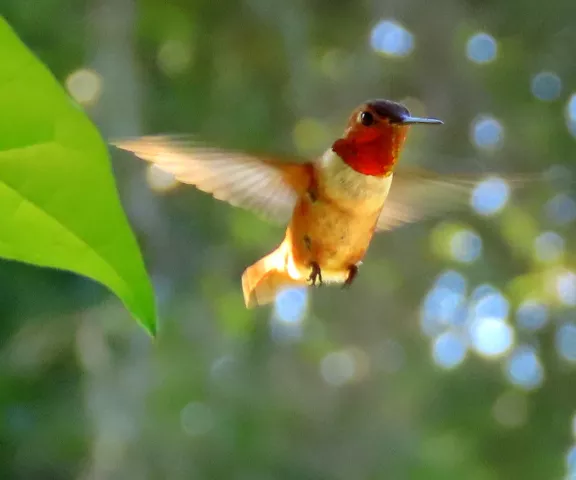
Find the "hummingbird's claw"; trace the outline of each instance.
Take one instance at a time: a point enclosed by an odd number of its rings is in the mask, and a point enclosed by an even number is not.
[[[312,270],[310,275],[307,280],[310,282],[312,286],[315,286],[317,281],[319,286],[323,284],[321,270],[319,264],[316,262],[311,262],[310,266]]]
[[[358,273],[358,267],[357,265],[353,265],[349,267],[348,276],[342,287],[343,289],[348,288],[350,287],[356,277]]]

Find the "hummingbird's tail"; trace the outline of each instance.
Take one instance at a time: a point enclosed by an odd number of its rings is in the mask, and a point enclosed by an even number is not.
[[[293,279],[287,272],[287,252],[283,244],[279,248],[247,268],[242,275],[242,285],[245,303],[247,308],[251,308],[268,304],[274,301],[277,293],[282,289],[290,286],[305,285],[305,281],[297,280]]]

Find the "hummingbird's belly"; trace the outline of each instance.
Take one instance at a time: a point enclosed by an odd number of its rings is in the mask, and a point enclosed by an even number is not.
[[[334,208],[334,205],[318,203],[312,208],[313,212],[305,223],[301,224],[297,222],[292,227],[292,239],[294,264],[298,266],[302,276],[306,278],[310,273],[310,266],[313,262],[318,264],[322,272],[323,281],[334,282],[342,282],[346,280],[350,267],[358,264],[364,256],[371,240],[379,212],[362,212],[358,214]]]
[[[334,269],[343,269],[347,271],[350,266],[355,265],[363,258],[373,235],[373,230],[376,220],[376,216],[360,217],[342,212],[336,214],[320,215],[315,224],[311,226],[310,235],[313,240],[311,247],[312,256],[316,258],[317,263],[325,270]]]

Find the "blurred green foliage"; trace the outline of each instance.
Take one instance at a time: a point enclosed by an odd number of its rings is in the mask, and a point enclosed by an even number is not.
[[[490,2],[468,0],[380,2],[232,0],[224,2],[176,0],[3,0],[3,13],[25,42],[90,113],[106,137],[144,133],[191,132],[224,146],[282,153],[317,154],[340,134],[350,110],[367,98],[383,97],[405,102],[416,115],[434,115],[446,121],[442,128],[411,130],[403,162],[443,171],[555,171],[552,180],[514,195],[502,211],[488,218],[470,212],[408,227],[376,238],[353,288],[346,292],[330,288],[314,290],[305,317],[294,325],[281,321],[268,309],[245,311],[240,286],[241,270],[277,245],[284,232],[189,188],[160,189],[144,164],[125,154],[114,154],[114,166],[124,205],[136,229],[158,293],[162,319],[159,340],[152,346],[115,301],[99,288],[76,276],[6,263],[0,268],[2,329],[0,389],[4,422],[0,426],[1,478],[197,479],[564,479],[575,462],[574,445],[574,338],[560,334],[574,323],[574,198],[569,183],[573,168],[576,74],[573,58],[575,4],[569,0]],[[438,338],[460,338],[448,327],[426,334],[427,303],[441,273],[451,270],[463,276],[466,286],[460,297],[472,312],[475,288],[487,283],[509,303],[505,321],[512,345],[499,355],[481,355],[467,344],[464,359],[445,369],[438,360]],[[371,42],[380,21],[398,21],[411,35],[412,47],[405,55],[386,54],[405,35],[398,30],[376,51]],[[538,356],[533,384],[514,381],[514,355],[529,347]],[[535,331],[523,327],[517,310],[528,300],[540,301],[547,313],[545,325]],[[455,254],[454,241],[462,231],[481,238],[481,253],[470,260]],[[487,62],[474,61],[469,44],[481,31],[490,35],[496,48]],[[537,247],[545,232],[555,233],[563,241],[544,255]],[[541,72],[552,72],[561,88],[540,88],[535,82]]]

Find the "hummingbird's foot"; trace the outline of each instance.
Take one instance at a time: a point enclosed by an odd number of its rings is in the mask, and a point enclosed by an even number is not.
[[[323,284],[321,270],[319,264],[316,262],[311,262],[310,266],[312,270],[310,275],[307,280],[310,282],[312,286],[316,286],[317,281],[319,286]]]
[[[350,287],[356,277],[358,273],[358,266],[356,265],[352,265],[351,267],[350,265],[348,272],[348,276],[344,283],[342,288],[344,289]]]

